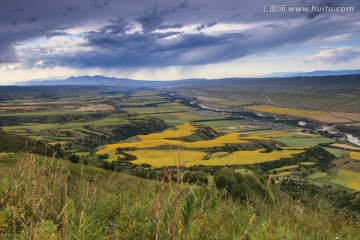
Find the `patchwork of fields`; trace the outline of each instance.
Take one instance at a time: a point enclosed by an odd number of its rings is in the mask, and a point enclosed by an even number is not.
[[[325,149],[339,158],[348,158],[350,163],[360,161],[360,154],[355,146],[338,142],[334,139],[325,137],[312,133],[300,132],[301,127],[295,126],[279,127],[273,123],[246,116],[236,116],[226,113],[194,108],[184,104],[179,100],[170,99],[163,95],[161,91],[141,90],[137,91],[121,92],[111,94],[100,94],[88,93],[75,97],[68,97],[34,102],[22,101],[10,101],[0,107],[0,118],[4,126],[1,127],[4,131],[35,138],[42,138],[52,145],[59,144],[77,154],[83,156],[90,156],[95,159],[102,155],[107,155],[106,162],[115,162],[128,154],[136,157],[129,162],[137,165],[146,164],[154,168],[158,167],[182,165],[187,167],[200,165],[209,166],[248,165],[271,162],[296,155],[304,152],[306,148],[323,145]],[[330,112],[315,110],[305,110],[288,107],[280,107],[268,104],[256,105],[251,100],[253,96],[249,93],[244,93],[247,97],[243,99],[232,96],[232,101],[219,96],[210,97],[203,95],[197,98],[201,103],[220,108],[243,109],[279,116],[283,115],[314,120],[324,122],[356,123],[359,119],[359,113]],[[331,183],[358,190],[357,179],[359,172],[356,170],[352,171],[341,166],[332,173],[320,171],[314,162],[310,159],[305,161],[273,168],[269,171],[276,179],[294,178],[299,180],[302,173],[307,173],[306,179],[317,184]],[[128,126],[149,117],[164,121],[170,128],[160,132],[130,134],[131,138],[114,141],[114,130],[122,126]],[[184,141],[185,138],[196,134],[200,126],[208,126],[220,133],[218,136],[208,139],[202,139],[194,141]],[[88,146],[97,149],[96,154],[88,150]],[[132,130],[125,128],[126,133]]]
[[[348,113],[332,112],[326,112],[315,110],[306,110],[302,109],[290,108],[280,107],[272,105],[257,105],[253,106],[249,106],[244,108],[255,111],[274,114],[294,116],[296,117],[307,118],[318,121],[326,123],[349,123],[359,121],[360,114],[356,113],[351,113],[353,114]]]
[[[267,141],[271,139],[256,135],[243,136],[242,134],[234,132],[226,134],[211,140],[191,142],[186,142],[179,140],[172,140],[172,138],[179,138],[188,136],[194,133],[197,128],[195,125],[187,123],[183,125],[179,126],[174,129],[170,129],[160,133],[155,133],[147,135],[139,135],[135,141],[125,141],[120,143],[107,145],[96,153],[101,154],[109,154],[109,161],[117,160],[116,151],[117,148],[128,149],[136,149],[128,152],[138,157],[133,163],[140,164],[149,164],[156,167],[174,165],[180,161],[184,166],[201,165],[236,165],[234,164],[246,165],[276,160],[282,158],[290,157],[292,154],[296,154],[302,152],[302,150],[289,150],[285,149],[281,151],[273,151],[269,153],[262,152],[265,149],[261,149],[250,151],[236,151],[232,153],[224,152],[218,152],[211,154],[210,158],[203,160],[207,154],[207,150],[211,148],[225,146],[225,144],[242,144],[257,140]],[[188,150],[190,149],[195,149],[198,151]],[[160,146],[163,150],[158,150]],[[157,155],[158,152],[162,154]]]

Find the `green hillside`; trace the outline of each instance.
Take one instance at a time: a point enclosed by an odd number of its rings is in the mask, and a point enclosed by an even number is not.
[[[23,136],[20,136],[13,134],[5,132],[0,128],[0,152],[21,152],[25,151],[34,153],[44,155],[46,154],[51,156],[53,154],[53,150],[51,146],[48,146],[42,141],[27,137]]]
[[[285,194],[272,188],[267,180],[251,171],[245,170],[221,170],[215,175],[217,185],[221,185],[218,178],[223,178],[223,183],[232,184],[232,192],[224,184],[222,190],[208,189],[183,183],[179,177],[175,180],[166,174],[163,181],[152,181],[88,166],[72,164],[66,161],[41,157],[36,155],[16,154],[4,154],[0,154],[0,189],[0,239],[7,239],[337,239],[358,239],[359,221],[342,211],[337,210],[329,203],[322,200],[306,199],[306,201],[294,201]],[[247,196],[247,186],[251,188],[251,200],[238,202],[235,195]]]

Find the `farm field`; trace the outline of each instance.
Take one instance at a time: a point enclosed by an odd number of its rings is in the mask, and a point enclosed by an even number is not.
[[[298,165],[288,165],[286,166],[285,166],[277,168],[270,170],[270,172],[278,171],[282,171],[292,169],[297,168],[300,166]]]
[[[329,113],[324,113],[326,114],[312,115],[308,116],[308,118],[321,122],[326,123],[350,123],[354,121],[346,118],[335,116]]]
[[[337,157],[341,157],[344,153],[345,154],[349,152],[346,150],[334,148],[328,147],[324,147],[327,151],[333,154]]]
[[[322,137],[314,138],[303,138],[305,137],[298,138],[294,137],[288,138],[283,137],[281,138],[276,138],[276,140],[291,147],[306,147],[315,146],[321,143],[329,143],[334,142],[334,140],[327,138],[320,138]]]
[[[351,159],[360,161],[360,152],[350,152],[350,154],[349,154]]]
[[[358,120],[359,114],[355,114],[333,113],[329,113],[321,111],[315,110],[308,110],[292,108],[280,107],[272,105],[257,105],[253,106],[249,106],[245,107],[247,109],[260,112],[276,114],[282,115],[286,115],[298,117],[309,118],[318,121],[326,123],[350,123]]]
[[[182,104],[175,102],[169,102],[171,103],[166,103],[158,104],[158,107],[152,107],[132,108],[124,108],[124,110],[131,113],[144,114],[154,114],[165,113],[172,112],[170,113],[179,112],[185,112],[192,108],[185,106]]]
[[[29,112],[11,113],[0,113],[0,117],[10,117],[10,116],[14,117],[33,116],[44,116],[63,115],[83,115],[87,112],[83,111],[79,111],[65,110],[58,110],[56,111],[33,111]]]
[[[316,164],[313,162],[301,162],[300,165],[307,166],[311,166]]]
[[[208,120],[206,121],[202,121],[201,124],[212,127],[220,131],[228,131],[226,132],[238,131],[253,130],[257,128],[256,126],[251,125],[247,125],[243,124],[238,121],[224,120],[215,120],[217,121],[212,120]]]
[[[224,118],[220,116],[201,116],[188,112],[169,112],[165,113],[159,113],[151,114],[151,115],[156,117],[169,123],[170,124],[176,125],[180,125],[184,124],[188,122],[196,122],[200,121],[205,124],[208,121],[217,122],[221,122],[225,119]]]
[[[125,141],[121,143],[107,145],[96,153],[100,154],[104,154],[106,153],[112,156],[116,153],[116,148],[133,148],[140,149],[153,148],[162,146],[166,149],[175,149],[180,146],[183,148],[189,148],[198,149],[224,146],[224,144],[240,144],[250,142],[247,140],[243,140],[240,138],[238,133],[232,132],[211,140],[198,141],[194,142],[184,142],[180,140],[174,140],[174,138],[180,138],[184,137],[189,136],[194,133],[197,128],[192,124],[188,123],[177,127],[173,129],[169,129],[159,133],[155,133],[147,135],[137,135],[138,141]]]
[[[154,167],[169,166],[175,166],[179,163],[184,166],[193,166],[197,165],[212,166],[239,165],[247,165],[264,162],[271,161],[279,159],[283,157],[289,157],[293,154],[301,153],[301,151],[292,150],[273,153],[260,153],[261,150],[251,151],[237,151],[231,154],[227,153],[222,156],[217,156],[208,160],[202,160],[208,154],[202,151],[176,150],[146,150],[142,149],[130,152],[139,158],[131,162],[138,164],[149,164]]]
[[[348,150],[359,150],[360,152],[360,147],[356,147],[346,144],[341,144],[337,143],[335,144],[331,144],[330,146],[336,147]]]
[[[233,115],[226,113],[194,108],[181,103],[182,99],[172,99],[162,91],[149,91],[137,90],[124,93],[99,94],[87,93],[82,96],[72,96],[59,98],[55,100],[38,100],[33,103],[29,101],[10,101],[0,107],[0,118],[10,122],[4,122],[5,126],[0,127],[5,131],[38,139],[39,137],[46,140],[52,145],[58,143],[81,156],[90,156],[92,153],[82,145],[96,138],[95,143],[89,144],[97,155],[93,157],[109,154],[105,161],[114,162],[126,156],[121,153],[117,154],[118,148],[123,149],[125,153],[135,156],[137,160],[132,160],[128,163],[139,165],[148,163],[152,167],[173,166],[180,164],[187,167],[200,165],[209,166],[250,165],[275,161],[284,158],[288,158],[295,154],[302,153],[307,148],[335,142],[335,140],[318,135],[301,132],[302,128],[297,125],[274,125],[271,119],[254,118],[250,115]],[[251,95],[245,93],[246,97],[242,100],[230,95],[225,97],[201,95],[198,100],[206,105],[243,111],[243,108],[263,112],[269,116],[282,114],[298,117],[328,116],[328,112],[315,110],[304,110],[288,107],[280,107],[268,105],[243,106],[252,104]],[[116,127],[124,126],[150,118],[165,121],[167,129],[150,133],[130,135],[133,137],[118,140],[105,140],[113,136],[113,132]],[[284,165],[270,170],[277,171],[276,176],[298,177],[299,171],[291,170],[299,167],[300,171],[318,171],[316,164],[312,162],[300,162],[302,163]],[[213,138],[187,142],[181,139],[196,134],[199,126],[209,126],[221,134]],[[324,148],[337,157],[345,156],[349,150],[328,147]],[[355,119],[357,115],[338,112],[333,111],[331,117]],[[224,150],[227,145],[235,145],[242,150]],[[323,177],[309,174],[309,178],[324,181]],[[350,152],[350,159],[358,160],[357,152]],[[276,150],[268,152],[267,146]],[[18,121],[18,124],[11,123],[14,119]],[[345,147],[336,143],[335,147]],[[281,151],[277,151],[278,146]]]
[[[323,114],[326,112],[324,112],[313,110],[304,110],[292,108],[276,107],[278,106],[268,105],[254,105],[256,106],[252,106],[244,107],[247,109],[261,112],[277,114],[284,115],[288,115],[300,117],[305,117],[310,115],[314,115]]]
[[[276,174],[271,175],[274,177],[282,177],[291,175],[295,172],[289,171],[283,171],[285,172],[281,172]]]
[[[357,172],[345,169],[341,169],[337,171],[336,178],[330,181],[332,182],[345,187],[351,189],[358,191],[360,191],[360,172]]]
[[[178,150],[179,149],[169,150],[146,150],[142,149],[140,150],[136,150],[130,153],[137,157],[137,159],[131,162],[135,164],[148,164],[153,167],[174,166],[191,166],[194,161],[204,161],[202,160],[207,153],[200,151]]]
[[[241,132],[241,134],[243,137],[255,139],[259,139],[259,140],[263,139],[267,139],[279,137],[284,137],[293,136],[296,134],[291,132],[279,131],[268,130],[266,131],[249,131]]]
[[[306,177],[309,179],[318,179],[322,178],[329,175],[327,174],[329,173],[318,171],[316,172],[311,174]]]
[[[235,100],[231,100],[219,98],[208,97],[204,96],[199,96],[197,97],[200,101],[201,99],[201,102],[206,103],[206,102],[218,104],[218,105],[233,106],[245,105],[250,104],[250,102]]]
[[[225,146],[223,144],[241,144],[249,142],[253,140],[266,140],[266,138],[257,138],[253,136],[245,137],[238,133],[234,132],[228,133],[215,139],[192,142],[184,142],[180,140],[174,140],[174,138],[179,138],[188,136],[192,134],[196,131],[197,127],[192,124],[188,123],[172,129],[169,129],[159,133],[155,133],[147,135],[138,135],[137,140],[125,141],[120,143],[107,145],[100,150],[97,151],[97,154],[109,154],[108,161],[113,161],[117,159],[116,152],[116,148],[129,149],[135,149],[135,151],[128,152],[135,155],[138,159],[132,162],[139,164],[147,163],[153,166],[159,166],[156,158],[152,159],[150,152],[152,151],[159,152],[158,148],[161,147],[164,152],[178,149],[179,147],[183,149],[185,156],[188,149],[204,149],[204,151],[209,148]],[[302,152],[302,150],[292,150],[274,151],[270,153],[262,153],[262,149],[254,151],[237,151],[232,153],[222,152],[217,152],[211,155],[210,159],[206,160],[201,159],[206,155],[201,155],[201,158],[191,160],[185,160],[185,166],[196,165],[227,165],[242,164],[246,165],[276,160],[285,157],[289,157],[293,154]],[[171,158],[171,154],[169,154],[167,162],[162,158],[158,159],[165,164],[175,163]]]
[[[22,126],[17,126],[3,127],[4,130],[9,131],[15,131],[15,132],[23,130],[42,131],[59,129],[64,130],[74,129],[78,130],[88,125],[101,126],[113,125],[124,124],[128,123],[128,120],[125,119],[120,116],[119,117],[113,116],[111,117],[107,117],[100,120],[88,121],[84,120],[71,122],[61,123],[39,124],[30,125]]]
[[[333,116],[342,118],[351,120],[352,121],[356,122],[360,122],[360,113],[352,113],[336,112],[330,112],[329,114]]]

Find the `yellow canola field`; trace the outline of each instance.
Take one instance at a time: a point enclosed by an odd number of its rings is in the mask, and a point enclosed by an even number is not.
[[[276,114],[280,114],[296,116],[304,116],[320,114],[325,114],[325,112],[318,111],[314,110],[306,110],[291,108],[280,107],[269,105],[257,105],[253,106],[245,107],[248,109],[257,111],[262,112],[272,113]]]
[[[293,132],[277,131],[254,131],[250,132],[241,132],[240,138],[243,139],[262,140],[268,140],[272,138],[285,137],[292,137],[301,135],[297,132]]]
[[[187,148],[208,148],[213,147],[224,146],[226,143],[231,144],[239,144],[249,142],[248,140],[239,139],[239,133],[232,132],[214,139],[194,142],[184,142],[180,140],[172,140],[167,138],[179,138],[191,135],[197,128],[189,123],[179,126],[175,129],[170,129],[163,132],[146,135],[139,135],[138,137],[141,141],[131,142],[125,142],[113,144],[106,145],[104,149],[97,151],[97,154],[110,154],[109,162],[117,159],[116,155],[116,148],[132,148],[141,149],[152,148],[162,146],[169,146],[169,150],[176,149],[180,146]]]
[[[48,142],[48,144],[53,146],[57,144],[59,144],[63,145],[67,142],[63,141],[55,141],[53,142]]]
[[[184,148],[206,148],[223,146],[227,143],[232,144],[239,144],[249,142],[246,140],[242,140],[238,139],[238,133],[230,133],[212,140],[208,140],[193,142],[183,142],[179,140],[157,139],[152,139],[154,140],[149,139],[136,142],[125,142],[116,144],[112,144],[106,145],[104,149],[97,151],[97,154],[110,154],[109,162],[118,159],[111,157],[116,154],[116,148],[129,148],[144,149],[162,146],[168,146],[169,150],[176,149],[180,146]]]
[[[285,157],[289,157],[293,154],[297,154],[303,151],[293,151],[286,151],[267,153],[260,153],[260,150],[256,151],[239,151],[229,154],[226,152],[220,152],[213,154],[209,160],[202,160],[208,153],[200,151],[185,150],[181,151],[175,150],[142,150],[136,150],[130,153],[134,155],[139,158],[131,163],[138,164],[149,164],[154,167],[170,166],[181,165],[187,166],[202,165],[233,165],[237,164],[242,165],[252,164],[276,160]]]
[[[281,158],[291,157],[292,154],[297,154],[303,152],[303,150],[294,150],[274,151],[270,153],[261,153],[261,151],[265,149],[261,149],[254,151],[238,151],[228,154],[225,152],[219,152],[213,155],[209,160],[193,161],[186,165],[234,165],[238,164],[245,165],[267,162],[277,160]]]
[[[120,147],[126,147],[147,148],[167,145],[176,147],[181,146],[185,148],[207,148],[223,146],[227,143],[230,144],[239,144],[249,142],[246,140],[242,140],[238,139],[238,133],[236,133],[232,132],[232,133],[227,134],[211,140],[207,140],[192,142],[184,142],[180,140],[157,139],[157,138],[153,139],[149,138],[152,136],[148,135],[147,136],[148,138],[139,142],[120,144],[119,143]],[[142,137],[139,138],[143,139]]]
[[[132,161],[132,163],[137,164],[149,164],[154,167],[173,166],[178,166],[176,165],[184,166],[182,165],[188,166],[188,164],[195,160],[196,161],[205,161],[201,159],[207,155],[207,153],[200,151],[193,151],[185,150],[181,151],[175,150],[147,150],[141,149],[141,150],[130,152],[134,155],[139,159]]]
[[[250,138],[254,139],[254,136],[249,136],[249,140],[240,135],[240,133],[232,132],[219,137],[215,139],[193,142],[183,142],[180,140],[173,140],[168,138],[180,138],[190,135],[198,128],[188,123],[183,125],[179,126],[174,129],[169,129],[159,133],[155,133],[147,135],[138,135],[139,141],[131,142],[132,141],[107,145],[96,153],[99,154],[109,154],[108,161],[112,161],[117,160],[116,148],[135,148],[135,151],[128,151],[128,153],[136,156],[138,158],[132,163],[139,164],[146,163],[155,167],[164,166],[176,166],[180,158],[181,165],[189,166],[198,165],[228,165],[241,164],[245,165],[271,161],[285,157],[289,157],[293,154],[301,153],[304,150],[292,150],[276,151],[269,153],[261,153],[262,149],[255,151],[238,151],[230,154],[226,152],[220,152],[213,154],[209,160],[202,160],[208,154],[200,150],[183,150],[179,158],[178,151],[179,146],[189,149],[206,149],[206,148],[222,146],[226,144],[239,144],[249,142]],[[164,149],[148,149],[160,146],[168,146]],[[265,140],[265,138],[259,137],[258,140]]]
[[[162,132],[145,135],[139,135],[138,137],[142,140],[148,140],[163,139],[176,138],[189,136],[198,128],[189,123],[187,123],[180,126],[178,126],[174,129],[169,129]]]
[[[360,152],[350,152],[350,158],[354,160],[359,160],[360,162]]]

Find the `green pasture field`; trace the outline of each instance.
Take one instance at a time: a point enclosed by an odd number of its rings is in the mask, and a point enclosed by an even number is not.
[[[73,110],[75,111],[65,110],[58,110],[56,111],[34,111],[30,112],[12,113],[0,113],[0,117],[17,116],[15,117],[28,116],[42,116],[59,115],[82,115],[88,113],[84,111],[79,111]]]
[[[253,171],[248,169],[241,168],[239,169],[235,169],[234,171],[238,173],[245,174],[249,174],[250,175],[255,173]]]
[[[337,157],[339,157],[344,154],[349,152],[349,151],[342,149],[327,147],[325,147],[326,150],[331,153]]]
[[[160,100],[158,101],[154,100],[152,101],[138,102],[128,101],[130,102],[123,101],[118,103],[121,105],[132,106],[132,108],[141,107],[142,107],[148,104],[156,104],[162,101]]]
[[[297,168],[300,166],[298,165],[287,165],[289,166],[278,167],[280,168],[275,168],[269,171],[270,172],[278,171],[282,171],[292,169]]]
[[[206,104],[212,104],[223,105],[232,106],[247,105],[251,103],[243,101],[237,100],[231,100],[218,98],[206,97],[199,97],[200,101]]]
[[[272,93],[268,95],[274,103],[281,103],[281,107],[289,107],[294,108],[315,110],[324,111],[354,112],[360,112],[360,100],[357,96],[349,95],[320,94],[298,93]],[[262,101],[266,102],[266,99]],[[348,104],[351,102],[353,104]]]
[[[200,124],[216,128],[220,130],[227,131],[228,131],[230,126],[230,128],[233,127],[242,126],[245,128],[242,130],[249,130],[254,128],[254,126],[247,126],[242,124],[237,121],[227,120],[208,120],[210,121],[205,121],[200,123]]]
[[[336,174],[336,175],[335,179],[331,180],[331,182],[353,190],[360,191],[360,172],[357,172],[345,169],[339,169]]]
[[[291,175],[295,172],[289,171],[284,171],[273,175],[273,177],[282,177],[290,175]]]
[[[168,103],[158,104],[158,107],[140,108],[124,108],[124,110],[130,112],[130,113],[147,114],[167,113],[168,112],[184,112],[193,109],[182,104],[175,102],[170,102]]]
[[[330,94],[304,93],[292,92],[290,93],[274,91],[263,92],[249,91],[240,91],[237,89],[207,89],[198,88],[194,89],[186,89],[186,91],[180,91],[183,95],[194,96],[198,95],[205,96],[211,96],[212,98],[227,99],[233,101],[240,101],[249,102],[257,104],[270,104],[266,96],[270,98],[273,103],[282,107],[294,108],[311,110],[326,111],[351,112],[360,113],[360,98],[356,95],[352,95]]]
[[[83,129],[84,126],[92,125],[97,126],[101,126],[118,125],[130,123],[127,119],[121,118],[122,115],[114,115],[109,117],[108,117],[98,120],[90,121],[82,120],[70,122],[62,123],[47,123],[41,124],[43,123],[32,125],[28,125],[10,126],[4,127],[2,128],[6,131],[17,131],[15,132],[28,130],[37,131],[58,130],[80,129]],[[115,116],[119,116],[119,117],[115,117]]]
[[[329,175],[328,173],[320,171],[318,171],[316,172],[311,174],[306,177],[306,178],[311,179],[318,179],[323,178]]]
[[[180,125],[189,122],[194,122],[201,121],[197,123],[204,125],[208,125],[206,123],[209,121],[216,120],[220,120],[224,118],[220,116],[201,116],[188,112],[174,112],[172,113],[161,113],[154,115],[158,118],[165,121],[170,124],[176,125]]]
[[[287,145],[291,147],[309,147],[316,146],[321,143],[330,143],[334,142],[334,140],[327,138],[306,138],[302,137],[298,138],[294,137],[287,138],[287,137],[285,138],[275,138],[275,140]]]

